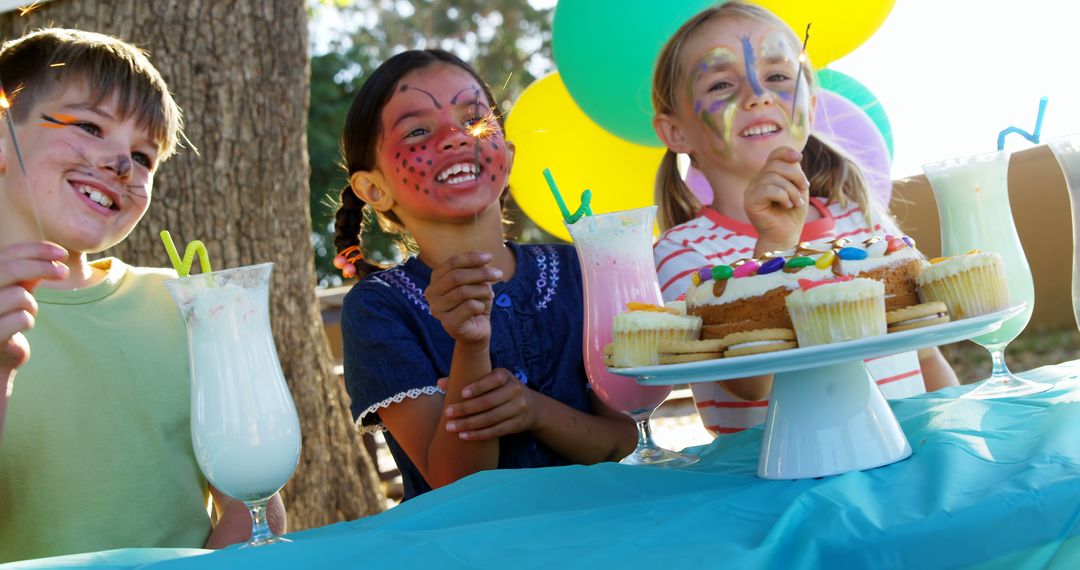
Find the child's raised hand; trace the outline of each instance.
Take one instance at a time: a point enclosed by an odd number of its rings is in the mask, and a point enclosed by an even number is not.
[[[779,147],[770,154],[764,166],[750,182],[744,197],[744,206],[747,216],[758,233],[758,245],[755,255],[769,251],[786,249],[796,244],[803,227],[809,201],[809,183],[800,165],[801,153],[789,147]]]
[[[32,328],[38,306],[30,293],[41,279],[61,279],[67,276],[68,268],[61,261],[67,257],[67,252],[59,246],[48,242],[17,243],[0,249],[0,373],[9,372],[22,365],[30,358],[30,348],[22,332]]]
[[[465,387],[462,391],[463,400],[447,406],[444,412],[448,420],[446,427],[448,431],[458,433],[460,438],[472,441],[481,441],[530,430],[534,425],[533,400],[537,393],[527,388],[512,374],[506,369],[498,368]]]
[[[431,314],[440,321],[447,333],[457,341],[465,343],[485,343],[491,338],[490,315],[493,298],[492,284],[503,276],[499,269],[486,266],[494,259],[488,252],[469,252],[453,256],[433,270],[430,283],[425,292]]]

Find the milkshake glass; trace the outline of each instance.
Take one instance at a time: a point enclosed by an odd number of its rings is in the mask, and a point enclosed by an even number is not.
[[[604,363],[603,347],[612,342],[612,323],[616,314],[626,311],[626,303],[633,302],[663,305],[652,253],[652,232],[656,206],[583,217],[573,224],[566,224],[578,254],[584,282],[584,316],[583,347],[585,367],[592,389],[603,402],[612,408],[627,413],[636,421],[638,428],[638,448],[620,463],[680,466],[695,462],[698,458],[661,448],[653,442],[649,417],[671,391],[671,386],[645,386],[628,377],[610,373]]]
[[[251,513],[253,524],[252,537],[245,547],[286,540],[273,535],[266,522],[265,509],[267,501],[287,482],[298,462],[301,443],[300,427],[295,407],[280,366],[270,327],[268,293],[271,263],[171,279],[165,283],[187,324],[192,372],[191,405],[191,433],[197,462],[210,483],[221,492],[245,503]]]
[[[999,330],[970,339],[988,349],[993,359],[993,374],[981,385],[963,396],[980,399],[1019,396],[1038,393],[1049,389],[1049,385],[1025,380],[1014,375],[1007,368],[1004,356],[1005,347],[1028,325],[1035,302],[1032,275],[1012,218],[1007,185],[1008,151],[997,152],[969,156],[923,165],[923,169],[931,185],[938,206],[942,241],[942,255],[953,256],[975,249],[1000,254],[1005,267],[1009,292],[1012,304],[1026,303],[1026,310],[1004,322]]]

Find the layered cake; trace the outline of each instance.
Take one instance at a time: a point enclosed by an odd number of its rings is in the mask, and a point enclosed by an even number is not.
[[[735,332],[774,328],[794,328],[784,300],[798,287],[800,278],[815,281],[846,276],[872,279],[883,283],[886,311],[920,303],[915,280],[920,272],[922,259],[910,238],[883,235],[856,242],[842,238],[828,241],[804,242],[791,250],[771,253],[760,259],[744,259],[733,264],[700,268],[692,278],[692,284],[685,296],[688,314],[699,316],[703,319],[702,339],[720,338]]]

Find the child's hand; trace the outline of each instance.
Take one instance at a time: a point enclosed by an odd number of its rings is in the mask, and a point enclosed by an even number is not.
[[[453,256],[433,270],[430,283],[425,292],[431,314],[440,321],[447,333],[457,341],[465,343],[486,343],[490,338],[490,313],[494,295],[491,284],[501,278],[502,272],[496,268],[486,266],[492,259],[492,254],[485,252],[469,252]]]
[[[471,441],[479,441],[531,430],[534,424],[533,401],[537,393],[527,388],[508,370],[499,368],[462,389],[463,400],[446,407],[444,413],[449,420],[445,426],[448,431],[458,433],[461,438]]]
[[[41,279],[61,279],[67,276],[67,266],[60,262],[67,257],[67,252],[58,245],[45,242],[16,244],[0,249],[0,373],[9,372],[24,364],[30,357],[30,347],[22,332],[33,327],[38,306],[30,293]]]
[[[789,147],[779,147],[771,153],[762,169],[749,183],[744,199],[744,207],[750,221],[758,233],[758,246],[755,251],[755,256],[766,252],[790,248],[797,243],[805,220],[809,198],[809,183],[800,165],[801,153]]]

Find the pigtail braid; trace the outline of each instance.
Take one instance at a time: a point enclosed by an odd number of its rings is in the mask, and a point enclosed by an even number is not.
[[[869,228],[873,228],[875,222],[868,185],[857,163],[848,155],[817,135],[811,135],[804,149],[801,165],[810,183],[810,196],[825,198],[828,203],[837,203],[842,207],[846,207],[849,201],[853,201],[858,205]]]
[[[658,169],[654,191],[654,200],[658,207],[658,222],[661,232],[693,219],[700,210],[702,205],[684,181],[678,171],[677,154],[670,150],[666,150]]]

